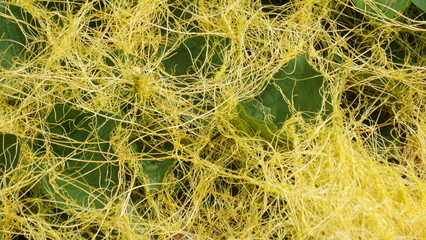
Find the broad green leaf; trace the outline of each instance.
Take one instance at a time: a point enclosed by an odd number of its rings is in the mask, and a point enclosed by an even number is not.
[[[17,6],[4,2],[0,2],[0,64],[1,68],[10,69],[13,65],[16,58],[21,57],[27,44],[29,43],[29,39],[27,37],[30,31],[29,24],[33,21],[31,16],[21,8]]]
[[[307,117],[314,117],[321,110],[324,105],[324,100],[322,96],[321,89],[324,83],[324,79],[323,76],[312,68],[307,61],[307,54],[302,54],[290,61],[287,65],[282,67],[273,77],[273,81],[258,97],[265,107],[271,109],[272,121],[277,127],[281,127],[285,120],[291,117],[293,109],[297,112],[302,112]],[[326,105],[327,109],[330,109],[330,105]]]
[[[243,120],[242,123],[234,122],[234,124],[239,124],[238,128],[242,128],[246,131],[257,133],[262,137],[270,141],[274,138],[274,134],[277,130],[276,126],[267,121],[267,116],[270,114],[271,110],[262,105],[262,103],[255,99],[252,100],[240,102],[237,106],[238,117]]]
[[[47,141],[58,162],[63,162],[62,168],[46,175],[40,183],[41,190],[46,194],[61,208],[66,208],[73,204],[84,208],[88,207],[103,208],[113,194],[118,184],[118,175],[119,167],[114,163],[110,162],[116,159],[109,142],[109,135],[118,124],[117,117],[111,114],[103,112],[96,113],[86,112],[73,108],[66,104],[56,104],[46,120],[48,127],[49,134]],[[43,151],[42,142],[38,140],[35,144],[39,153]]]
[[[396,13],[401,12],[403,11],[408,7],[411,2],[411,0],[352,0],[355,6],[365,11],[365,15],[370,18],[377,18],[377,16],[383,14],[387,17],[389,18],[393,18],[398,14]],[[421,1],[425,1],[423,0],[418,0]]]
[[[180,80],[175,87],[184,88],[198,84],[199,77],[186,77],[189,75],[200,75],[208,78],[214,76],[215,73],[219,71],[223,64],[223,59],[226,51],[230,46],[230,39],[216,36],[208,36],[203,35],[188,38],[175,48],[172,46],[161,47],[156,55],[162,58],[161,64],[164,70],[169,74],[178,78]],[[208,103],[210,99],[206,99],[205,96],[188,95],[182,94],[183,97],[192,102],[193,106],[193,113],[198,114],[208,111],[212,109],[212,105]]]
[[[15,135],[9,134],[5,134],[1,133],[0,136],[0,175],[2,179],[4,177],[3,176],[9,172],[13,171],[17,166],[19,162],[20,156],[21,145],[18,139]]]
[[[324,77],[312,68],[307,61],[307,54],[302,54],[292,60],[284,66],[274,75],[272,80],[260,95],[253,99],[239,103],[243,108],[243,112],[239,111],[239,117],[245,121],[254,131],[260,131],[260,135],[269,139],[273,132],[282,127],[283,123],[295,112],[301,112],[306,119],[312,118],[319,114],[324,110],[324,114],[329,114],[332,108],[322,96],[322,88],[324,84]]]
[[[426,0],[412,0],[413,4],[414,4],[419,8],[426,12]]]
[[[165,144],[160,147],[160,151],[146,144],[141,141],[136,141],[131,145],[134,152],[141,154],[144,159],[139,160],[138,164],[142,171],[143,176],[138,176],[139,181],[144,182],[148,181],[148,188],[150,191],[154,191],[158,189],[163,181],[166,175],[169,170],[174,164],[175,160],[165,153],[166,151],[170,151],[172,147]]]
[[[165,176],[169,170],[173,165],[176,161],[173,159],[167,159],[162,161],[158,160],[144,160],[140,162],[144,176],[149,180],[149,184],[151,184],[147,187],[152,191],[157,189],[162,185],[160,185],[163,181],[165,177]],[[157,154],[155,155],[151,155],[153,159],[158,158],[164,158],[168,156],[164,154]]]
[[[245,111],[245,113],[255,119],[259,120],[264,121],[268,115],[271,115],[271,109],[267,107],[266,107],[259,101],[255,99],[252,99],[254,100],[239,103],[244,107]]]
[[[165,71],[170,74],[176,76],[188,75],[196,73],[198,70],[205,74],[217,71],[223,63],[222,58],[223,51],[229,46],[229,39],[213,36],[195,36],[187,39],[169,54],[163,58],[162,63]],[[157,55],[162,55],[169,51],[171,47],[162,47]]]

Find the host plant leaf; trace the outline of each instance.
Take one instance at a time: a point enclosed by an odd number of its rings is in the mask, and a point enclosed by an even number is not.
[[[32,17],[20,7],[4,2],[0,1],[0,64],[1,68],[9,69],[14,65],[14,61],[17,57],[21,57],[26,46],[29,42],[27,36],[30,31],[28,24],[32,22]]]
[[[421,9],[426,12],[426,1],[424,0],[412,0],[413,4],[414,4]]]
[[[131,145],[134,152],[139,154],[145,158],[138,160],[138,164],[143,174],[138,176],[139,181],[144,182],[148,181],[148,188],[150,191],[154,191],[160,187],[160,183],[162,183],[166,174],[173,165],[175,163],[175,159],[171,158],[165,151],[169,151],[173,148],[167,144],[160,147],[160,151],[155,149],[155,148],[143,143],[143,141],[136,141]]]
[[[302,54],[293,59],[285,65],[274,75],[272,80],[261,94],[254,99],[250,99],[246,101],[240,102],[240,108],[243,107],[243,112],[239,111],[239,117],[243,119],[250,127],[256,131],[260,131],[261,135],[269,135],[278,129],[282,127],[283,123],[295,112],[301,112],[303,116],[307,119],[313,118],[323,110],[327,114],[331,111],[331,107],[323,97],[322,88],[324,84],[324,77],[312,68],[307,61],[307,54]]]
[[[4,133],[0,134],[0,174],[1,178],[9,172],[14,170],[17,166],[19,161],[20,155],[20,151],[21,147],[20,143],[18,139],[15,135],[9,134],[2,134]]]
[[[267,117],[271,117],[271,110],[263,105],[261,102],[256,99],[250,99],[252,100],[244,101],[240,102],[237,106],[238,117],[242,120],[242,123],[238,123],[234,122],[234,123],[239,125],[238,127],[242,128],[246,131],[252,132],[248,129],[251,129],[259,133],[260,136],[268,140],[272,140],[277,129],[275,125],[268,121]]]
[[[401,12],[403,11],[408,7],[411,2],[411,0],[352,0],[355,6],[365,11],[366,11],[366,16],[373,19],[379,15],[383,14],[387,17],[389,18],[393,18],[398,14],[396,13]],[[425,0],[421,0],[419,1],[423,1]]]
[[[176,49],[174,49],[163,58],[162,63],[165,71],[170,74],[175,76],[179,76],[193,74],[200,70],[204,73],[209,73],[218,70],[223,63],[222,56],[223,52],[229,45],[229,39],[221,37],[203,36],[196,36],[185,39]],[[164,47],[160,49],[159,54],[165,54],[171,47]]]
[[[46,119],[49,135],[47,139],[47,143],[54,154],[58,162],[62,162],[61,168],[47,174],[40,183],[41,190],[46,194],[56,203],[58,207],[65,208],[70,205],[76,205],[84,208],[88,207],[103,208],[108,201],[112,196],[118,184],[118,174],[119,168],[115,163],[110,162],[116,159],[109,143],[109,135],[118,124],[117,117],[105,112],[94,113],[81,111],[66,104],[56,104]],[[35,145],[41,150],[41,143],[39,140]]]
[[[225,54],[230,45],[230,39],[217,36],[202,35],[202,36],[189,37],[182,42],[177,46],[162,46],[156,55],[162,58],[161,64],[165,72],[179,80],[176,85],[178,88],[187,89],[199,84],[205,78],[212,78],[222,67]],[[184,94],[183,91],[181,96],[191,101],[194,106],[193,111],[194,113],[199,114],[206,111],[212,110],[212,105],[208,103],[211,101],[206,95],[200,96]],[[170,41],[174,44],[174,40]]]

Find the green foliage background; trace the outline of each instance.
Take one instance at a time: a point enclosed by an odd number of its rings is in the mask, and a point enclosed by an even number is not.
[[[381,1],[345,0],[312,0],[272,1],[240,0],[66,1],[17,0],[0,2],[0,239],[384,239],[426,239],[426,66],[426,6],[422,0]]]

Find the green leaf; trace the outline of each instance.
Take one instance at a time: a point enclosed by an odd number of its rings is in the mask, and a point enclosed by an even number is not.
[[[270,114],[271,110],[262,105],[262,103],[255,99],[251,99],[251,100],[240,102],[237,106],[238,117],[242,120],[242,123],[234,122],[236,124],[247,132],[258,134],[262,137],[270,141],[274,138],[274,134],[277,130],[276,126],[267,121],[267,116]]]
[[[13,171],[17,166],[19,162],[20,157],[21,145],[18,139],[15,135],[9,134],[0,134],[0,175],[3,179],[3,176],[9,172]]]
[[[189,75],[201,70],[205,74],[218,71],[223,63],[222,58],[223,51],[229,46],[229,39],[221,37],[211,36],[194,36],[186,39],[175,49],[168,54],[167,51],[169,51],[171,47],[165,47],[161,48],[157,55],[159,56],[166,54],[162,61],[162,65],[165,71],[170,74],[176,76]]]
[[[267,107],[266,107],[259,101],[255,99],[254,99],[250,101],[244,101],[240,103],[244,108],[245,109],[245,113],[255,119],[259,120],[264,121],[268,115],[271,115],[271,109]]]
[[[426,12],[426,1],[424,0],[412,0],[413,4],[414,4],[419,8]]]
[[[162,161],[156,160],[144,160],[140,162],[144,175],[148,180],[150,185],[148,186],[149,190],[153,191],[157,189],[161,186],[160,183],[162,183],[165,177],[165,176],[169,170],[173,165],[176,161],[173,159],[167,159]],[[164,158],[168,156],[164,154],[158,154],[156,155],[152,155],[153,158]]]
[[[274,75],[272,84],[268,85],[258,98],[262,102],[264,106],[271,109],[271,113],[273,117],[272,121],[277,127],[281,127],[285,120],[291,117],[293,109],[297,112],[302,112],[307,117],[311,118],[318,114],[324,105],[321,89],[324,83],[324,79],[323,76],[312,68],[307,61],[307,54],[303,54],[293,59],[285,66],[284,66]],[[326,105],[326,109],[330,109],[330,105]]]
[[[355,6],[365,11],[365,15],[370,18],[374,19],[383,14],[388,18],[395,18],[398,12],[402,12],[403,11],[408,7],[411,2],[411,0],[352,0]],[[420,0],[418,1],[422,1],[424,0]]]
[[[282,127],[283,123],[295,112],[301,112],[305,119],[310,119],[323,112],[327,115],[331,112],[331,107],[323,97],[321,88],[324,86],[324,77],[312,68],[307,61],[307,54],[302,54],[293,59],[276,73],[271,81],[260,95],[253,99],[240,103],[243,109],[238,115],[245,122],[255,131],[259,131],[261,136],[270,139],[274,131]]]
[[[116,159],[109,142],[109,135],[118,124],[118,117],[108,113],[102,112],[97,113],[85,112],[73,108],[66,104],[56,104],[46,120],[48,127],[50,133],[48,137],[47,142],[59,162],[63,162],[61,169],[56,169],[45,176],[40,183],[41,190],[45,193],[61,208],[66,208],[73,204],[84,208],[90,207],[99,208],[103,208],[108,201],[113,195],[118,184],[118,173],[119,169],[117,165],[111,162]],[[39,154],[43,151],[44,148],[40,140],[35,145]],[[44,169],[38,169],[44,173]]]
[[[161,64],[165,72],[179,79],[176,85],[177,88],[184,89],[184,88],[199,84],[200,76],[208,78],[213,77],[221,68],[223,64],[223,59],[226,51],[230,45],[230,39],[217,36],[204,35],[187,38],[179,46],[167,46],[161,47],[157,54],[157,56],[162,58]],[[183,93],[181,96],[185,98],[193,104],[193,111],[196,115],[212,110],[211,100],[204,94],[199,95],[195,94],[188,95]],[[174,38],[170,41],[174,43]],[[194,77],[187,75],[197,75]],[[204,121],[202,118],[200,121]]]
[[[32,16],[21,8],[17,6],[3,2],[0,2],[0,64],[1,68],[9,69],[13,66],[15,59],[21,57],[23,53],[26,46],[29,42],[27,35],[31,32],[28,24],[32,21]]]
[[[165,151],[169,151],[173,148],[167,144],[165,144],[159,148],[162,150],[160,151],[155,148],[143,143],[143,141],[136,141],[131,145],[134,152],[141,154],[144,158],[139,160],[138,164],[143,174],[138,176],[139,181],[144,182],[148,181],[148,188],[150,191],[154,191],[158,189],[163,181],[166,175],[169,170],[175,163],[175,159],[171,158]]]

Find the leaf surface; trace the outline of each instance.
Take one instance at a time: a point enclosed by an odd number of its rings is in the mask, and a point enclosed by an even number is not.
[[[94,113],[90,112],[85,112],[73,108],[66,104],[56,104],[46,120],[48,127],[50,133],[48,137],[47,142],[59,162],[63,162],[62,167],[46,175],[41,182],[41,189],[56,203],[58,207],[65,208],[70,204],[85,208],[88,207],[103,208],[108,201],[112,196],[118,184],[118,166],[111,161],[116,159],[109,142],[109,135],[118,124],[117,117],[105,112]],[[44,148],[40,141],[35,144],[38,148],[39,152]]]
[[[291,117],[294,112],[301,112],[306,119],[312,118],[324,111],[327,116],[331,111],[331,107],[323,97],[322,88],[325,83],[324,77],[309,65],[306,54],[302,54],[293,59],[287,64],[281,67],[279,71],[274,75],[271,81],[260,95],[252,99],[240,102],[240,108],[243,107],[243,112],[239,111],[239,117],[245,121],[253,130],[257,131],[269,140],[273,132],[281,128],[285,121]]]
[[[10,4],[4,2],[0,2],[0,64],[1,68],[10,69],[13,65],[16,58],[21,57],[26,45],[30,42],[26,36],[30,32],[27,24],[32,21],[32,17],[20,7]]]
[[[139,180],[142,182],[148,181],[148,188],[150,191],[154,191],[158,189],[163,181],[166,175],[169,170],[175,163],[175,159],[171,158],[165,151],[169,151],[173,148],[165,143],[158,151],[155,148],[143,143],[142,141],[136,141],[131,145],[134,152],[138,153],[140,156],[144,156],[144,159],[138,160],[138,164],[143,174],[138,176]]]
[[[408,7],[411,2],[411,0],[375,0],[371,1],[363,0],[352,0],[355,6],[365,11],[365,15],[370,18],[374,18],[373,19],[377,17],[377,15],[384,14],[386,17],[391,18],[395,18],[398,12],[402,12],[403,11]],[[425,1],[423,0],[418,0],[421,1]]]
[[[223,56],[223,52],[229,45],[229,40],[226,38],[213,36],[196,36],[185,39],[176,49],[173,49],[169,54],[168,52],[172,47],[166,47],[160,48],[158,55],[167,54],[162,61],[162,65],[165,71],[170,74],[176,76],[189,75],[201,71],[205,74],[212,72],[217,71],[223,63],[222,56]]]
[[[413,4],[414,4],[421,9],[426,12],[426,1],[424,0],[412,0]]]

